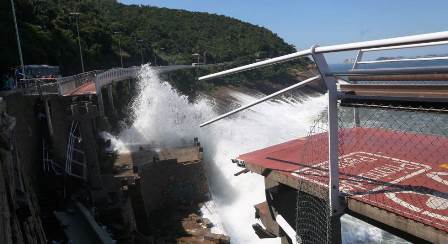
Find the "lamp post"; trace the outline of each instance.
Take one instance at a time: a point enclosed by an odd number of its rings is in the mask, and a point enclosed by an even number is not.
[[[84,65],[82,49],[80,36],[79,29],[79,23],[78,25],[80,13],[78,12],[71,12],[70,15],[75,16],[76,25],[77,33],[78,42],[80,57],[82,72],[85,72]]]
[[[157,50],[165,50],[165,48],[161,48],[157,49],[158,48],[153,48],[154,58],[154,65],[157,66]]]
[[[22,54],[21,43],[18,28],[15,12],[14,1],[12,0],[10,0],[13,17],[15,29],[17,42],[19,56],[21,67],[23,78],[25,75],[25,70],[24,63]]]
[[[158,49],[163,52],[163,51],[166,49],[162,47],[160,48]],[[163,60],[163,59],[162,58],[162,60]]]
[[[197,65],[199,65],[200,55],[199,53],[193,53],[192,56],[196,56],[197,58]]]
[[[141,61],[141,65],[143,65],[144,61],[143,52],[143,41],[144,40],[141,39],[137,40],[140,46]]]
[[[122,56],[121,41],[121,32],[117,31],[113,33],[117,35],[118,35],[119,53],[120,51],[120,62],[122,69],[123,67],[123,60]]]

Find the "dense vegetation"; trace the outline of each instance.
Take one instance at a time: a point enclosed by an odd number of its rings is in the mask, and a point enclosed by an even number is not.
[[[139,65],[142,61],[160,64],[188,64],[196,61],[198,56],[191,56],[195,53],[200,54],[200,62],[215,63],[232,62],[233,66],[283,54],[294,52],[294,47],[286,43],[275,34],[264,28],[245,23],[236,19],[218,15],[146,6],[124,5],[112,0],[14,0],[22,43],[25,64],[47,64],[60,66],[64,75],[80,72],[81,68],[78,48],[76,26],[76,17],[70,13],[79,12],[79,28],[86,70],[101,69],[120,66],[120,43],[122,49],[124,66]],[[2,54],[0,58],[0,73],[7,72],[19,64],[10,1],[6,0],[0,2],[0,19],[1,29],[0,49]],[[285,76],[285,67],[263,71],[268,78]],[[256,78],[263,73],[250,74]],[[188,85],[187,90],[195,87]],[[304,64],[302,59],[298,64]]]

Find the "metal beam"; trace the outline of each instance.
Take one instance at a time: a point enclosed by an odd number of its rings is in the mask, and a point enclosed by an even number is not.
[[[329,199],[331,215],[337,217],[344,213],[344,206],[341,204],[339,188],[339,178],[338,161],[339,155],[338,120],[338,100],[335,76],[325,76],[324,74],[328,72],[329,68],[327,63],[323,54],[313,54],[313,58],[321,75],[324,80],[328,90],[328,139],[328,149],[329,189]]]
[[[375,64],[388,63],[401,62],[420,61],[425,61],[444,60],[448,60],[448,57],[444,56],[442,57],[430,57],[412,58],[393,59],[378,60],[364,61],[357,62],[359,63],[357,64]]]
[[[354,107],[353,110],[353,122],[356,127],[360,127],[360,123],[359,110],[357,107]],[[352,67],[352,70],[357,69],[358,66],[360,61],[362,60],[364,52],[362,51],[364,50],[358,50],[356,58],[354,63]],[[355,81],[351,81],[355,84],[358,83]]]
[[[444,45],[448,44],[448,41],[437,41],[435,42],[420,43],[414,44],[402,45],[390,47],[382,47],[376,48],[362,49],[363,52],[380,51],[387,50],[400,49],[411,48],[420,47],[435,46],[440,45]]]
[[[351,83],[356,84],[357,81],[448,81],[448,73],[443,73],[439,74],[414,74],[392,75],[370,75],[354,76],[350,76],[349,79]]]
[[[312,82],[320,79],[320,76],[317,76],[310,78],[293,85],[262,98],[251,103],[234,110],[217,117],[201,124],[200,127],[203,127],[207,125],[222,119],[236,113],[249,108],[263,102],[276,97],[284,93],[289,91],[306,85]]]
[[[302,51],[301,51],[294,53],[270,59],[239,67],[223,71],[208,75],[197,78],[200,80],[205,80],[220,77],[245,71],[257,68],[271,65],[288,61],[296,59],[300,57],[305,56],[310,54],[310,50],[309,49]]]
[[[394,68],[388,68],[366,69],[357,69],[352,71],[338,72],[329,72],[324,75],[329,76],[351,76],[374,75],[395,75],[418,74],[444,74],[448,73],[448,66],[433,66],[429,67],[416,67]]]

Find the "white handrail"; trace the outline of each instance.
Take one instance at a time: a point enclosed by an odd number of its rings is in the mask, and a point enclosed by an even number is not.
[[[425,61],[444,60],[448,60],[448,57],[446,56],[442,56],[444,57],[431,57],[413,58],[394,59],[375,60],[367,61],[358,61],[357,64],[368,64],[385,63],[401,62],[418,61]]]
[[[305,50],[290,54],[281,56],[279,57],[269,59],[251,64],[242,66],[235,68],[223,71],[208,75],[197,78],[200,80],[204,80],[208,79],[215,78],[227,75],[241,72],[261,67],[284,62],[291,60],[297,59],[297,58],[311,54],[311,49],[306,49],[308,50]]]
[[[310,83],[319,79],[320,79],[320,75],[313,77],[300,82],[269,95],[253,102],[229,112],[201,124],[200,123],[200,127],[202,127],[222,119],[238,112],[246,109],[256,105],[265,101],[271,99],[291,90],[304,86]]]
[[[386,50],[401,49],[409,48],[422,47],[435,46],[440,45],[444,45],[448,44],[448,41],[437,41],[435,42],[429,42],[413,44],[404,45],[394,46],[382,47],[376,48],[362,49],[363,52],[380,51]]]
[[[343,44],[334,45],[321,47],[316,47],[315,52],[318,53],[328,53],[333,52],[348,51],[362,49],[385,47],[400,45],[415,44],[420,43],[440,41],[444,41],[448,40],[448,30],[443,32],[438,32],[426,34],[413,35],[400,37],[383,39],[377,40],[368,41]]]
[[[203,80],[215,78],[244,71],[266,66],[288,61],[304,56],[309,55],[313,52],[316,53],[327,53],[345,51],[386,47],[401,45],[400,46],[420,43],[442,41],[448,41],[448,31],[440,32],[425,34],[400,37],[377,40],[368,41],[334,45],[320,47],[316,47],[314,49],[309,49],[286,55],[262,61],[223,71],[200,77],[199,80]]]

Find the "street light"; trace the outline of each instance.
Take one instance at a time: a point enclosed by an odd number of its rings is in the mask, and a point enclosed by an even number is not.
[[[199,53],[193,53],[192,56],[197,56],[197,65],[199,65],[200,55]]]
[[[17,42],[18,48],[19,56],[21,67],[23,77],[25,78],[25,70],[23,58],[22,53],[20,38],[18,28],[15,12],[14,1],[12,0],[10,0],[11,4],[11,6],[13,17],[15,28]]]
[[[84,65],[82,50],[81,43],[80,35],[79,30],[79,24],[78,24],[80,13],[78,12],[71,12],[70,15],[75,16],[76,21],[76,25],[78,40],[79,49],[81,64],[82,72],[85,72]]]
[[[163,48],[156,49],[158,48],[153,48],[154,58],[154,65],[157,66],[157,50],[165,50],[165,48],[161,47]]]
[[[140,48],[141,60],[141,64],[142,66],[144,62],[143,51],[143,41],[144,40],[140,39],[136,41],[139,43],[140,43]]]
[[[123,60],[122,56],[121,41],[121,32],[117,31],[115,32],[114,33],[114,34],[118,35],[118,40],[120,55],[120,60],[121,66],[123,69]]]

